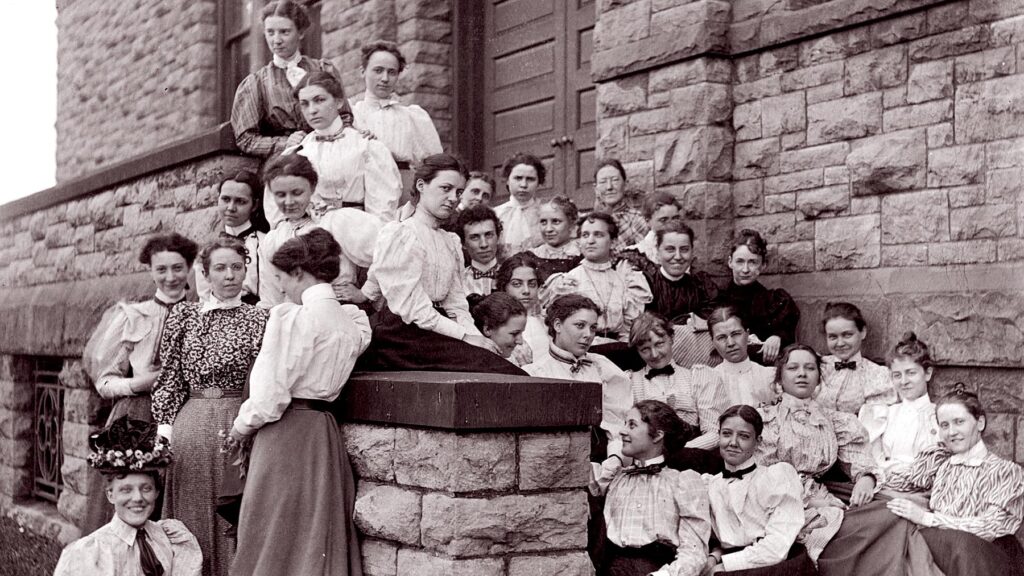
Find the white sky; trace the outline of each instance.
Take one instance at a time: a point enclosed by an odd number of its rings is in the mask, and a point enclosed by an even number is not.
[[[4,34],[7,46],[15,47],[4,60],[4,87],[0,92],[0,109],[3,113],[4,138],[0,138],[0,204],[49,188],[55,184],[55,172],[57,64],[57,45],[56,8],[54,0],[30,0],[10,4],[6,9],[15,11]]]

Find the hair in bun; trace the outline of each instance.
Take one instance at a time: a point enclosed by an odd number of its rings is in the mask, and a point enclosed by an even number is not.
[[[985,411],[981,403],[976,390],[971,390],[969,386],[963,382],[958,382],[954,384],[952,391],[941,397],[936,403],[936,410],[941,406],[947,404],[961,404],[976,420],[985,417]]]
[[[301,269],[309,273],[319,280],[328,283],[334,280],[340,274],[340,261],[341,247],[329,232],[320,228],[313,228],[309,233],[299,235],[285,242],[274,254],[271,259],[271,263],[276,267],[285,272],[290,273],[297,269]]]
[[[898,358],[911,360],[926,369],[934,367],[934,363],[928,345],[924,342],[918,339],[917,335],[912,331],[907,331],[903,335],[900,341],[896,344],[889,357],[889,365],[891,366],[893,360]]]

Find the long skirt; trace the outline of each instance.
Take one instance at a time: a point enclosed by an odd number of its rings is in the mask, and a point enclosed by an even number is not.
[[[355,371],[398,371],[413,370],[488,373],[527,376],[524,371],[507,360],[482,348],[403,322],[401,318],[385,306],[374,316],[371,342],[367,350],[360,357],[355,367]]]
[[[847,510],[840,530],[824,549],[818,559],[819,574],[842,576],[854,574],[861,576],[941,576],[942,572],[936,567],[922,534],[916,525],[893,514],[887,509],[885,501],[880,500]]]
[[[228,574],[235,543],[225,534],[231,525],[216,514],[215,507],[225,471],[225,455],[220,452],[222,441],[217,432],[230,430],[243,398],[239,397],[213,399],[193,397],[186,402],[175,419],[171,446],[174,456],[167,478],[163,511],[163,517],[181,520],[196,538],[203,553],[203,576],[219,576]]]
[[[786,559],[775,565],[756,568],[722,572],[720,573],[735,576],[814,576],[818,573],[804,546],[800,544],[794,544],[791,548]]]
[[[240,512],[237,553],[231,571],[231,576],[362,576],[362,568],[357,535],[352,519],[355,497],[354,480],[342,436],[331,413],[292,406],[286,411],[280,420],[259,430],[254,439]]]
[[[603,573],[609,576],[645,576],[657,571],[674,560],[677,552],[673,547],[660,543],[653,543],[642,547],[634,548],[630,547],[622,548],[607,541],[606,546],[606,561]]]
[[[991,575],[1020,576],[1024,571],[1024,552],[1014,535],[1005,536],[990,542],[964,531],[938,528],[921,528],[920,533],[927,544],[936,565],[948,576],[986,576]]]

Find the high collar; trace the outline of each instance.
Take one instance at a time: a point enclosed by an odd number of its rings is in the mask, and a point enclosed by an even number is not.
[[[363,98],[366,103],[381,109],[385,109],[400,104],[397,94],[393,93],[387,98],[385,99],[378,98],[372,91],[367,90],[364,94]]]
[[[569,363],[574,363],[581,359],[578,358],[571,353],[559,347],[552,342],[549,342],[549,353],[554,359]],[[586,354],[584,356],[580,358],[586,358]]]
[[[925,392],[926,393],[916,399],[912,400],[902,399],[902,406],[904,406],[915,411],[920,410],[932,404],[929,394]]]
[[[183,291],[181,296],[178,298],[172,298],[165,293],[158,289],[157,288],[154,298],[165,304],[175,304],[184,300],[185,299],[186,293]]]
[[[470,266],[480,271],[489,271],[496,267],[499,264],[496,258],[485,264],[479,264],[478,262],[470,260]]]
[[[859,351],[844,362],[855,362],[859,368],[864,360],[861,352]],[[839,360],[838,356],[834,355],[829,355],[828,359],[823,361],[824,363],[837,362],[843,362],[843,360]]]
[[[660,464],[664,464],[665,458],[663,454],[649,459],[645,460],[634,459],[633,465],[637,467],[642,467],[655,465]]]
[[[120,517],[115,514],[109,524],[111,531],[121,540],[129,546],[133,546],[135,543],[138,529],[125,523]],[[142,529],[147,528],[152,522],[147,520]],[[151,531],[147,529],[147,535],[151,535]]]
[[[791,409],[813,409],[817,404],[813,397],[804,399],[801,399],[787,393],[783,393],[781,402],[782,406]]]
[[[279,68],[286,69],[292,66],[297,66],[300,62],[302,58],[301,51],[297,49],[291,58],[287,59],[282,58],[275,54],[272,60],[273,65]]]
[[[344,123],[339,115],[327,128],[322,130],[318,129],[313,130],[315,134],[321,136],[331,136],[331,137],[339,135],[344,130]]]
[[[581,261],[581,265],[585,268],[596,271],[603,271],[612,269],[612,264],[611,260],[601,263],[595,263],[585,259]]]
[[[948,461],[952,464],[959,464],[974,467],[982,466],[981,465],[989,453],[984,441],[980,440],[964,454],[953,454]]]
[[[224,231],[229,234],[236,237],[247,231],[252,227],[251,222],[248,220],[239,226],[232,226],[225,224],[224,227]]]
[[[753,366],[752,362],[749,357],[738,363],[732,363],[724,360],[719,366],[726,372],[734,374],[744,374],[750,372]]]
[[[665,270],[664,265],[658,268],[660,272],[663,277],[673,282],[677,282],[685,277],[690,274],[691,268],[692,267],[688,267],[681,276],[675,277],[671,275]]]
[[[731,472],[734,472],[738,470],[742,470],[748,468],[756,463],[756,459],[755,456],[751,456],[748,460],[736,466],[733,466],[727,463],[724,463],[724,467]]]
[[[307,304],[318,301],[329,300],[336,300],[336,297],[330,284],[324,283],[319,283],[305,289],[302,293],[300,297],[302,304]]]
[[[241,292],[240,292],[234,297],[223,301],[211,292],[208,300],[204,302],[200,310],[201,313],[205,313],[214,310],[228,310],[240,307],[242,305]]]
[[[734,280],[730,280],[729,288],[731,291],[746,292],[759,292],[765,290],[765,287],[758,280],[746,285],[739,285]]]
[[[508,204],[513,207],[521,210],[525,210],[534,207],[536,203],[536,198],[532,198],[524,203],[519,202],[514,195],[510,195],[508,200]]]

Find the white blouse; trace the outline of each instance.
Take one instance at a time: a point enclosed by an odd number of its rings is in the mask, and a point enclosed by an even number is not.
[[[140,549],[136,541],[138,529],[127,524],[115,515],[112,520],[92,533],[69,544],[62,552],[53,576],[143,576],[140,560]],[[200,576],[202,568],[202,552],[196,539],[180,520],[167,519],[156,522],[147,520],[141,529],[145,532],[146,538],[166,576]]]
[[[265,425],[280,420],[293,398],[332,401],[339,396],[359,356],[369,346],[371,330],[366,314],[353,305],[341,305],[335,298],[330,284],[322,283],[307,288],[301,295],[302,304],[284,303],[274,308],[267,323],[262,346],[252,368],[250,379],[250,396],[241,406],[232,427],[248,436]]]
[[[626,250],[634,249],[648,258],[653,263],[657,265],[660,264],[657,247],[657,240],[656,233],[651,229],[638,243],[626,247]]]
[[[781,462],[768,466],[759,466],[741,478],[724,479],[722,474],[702,476],[707,485],[711,511],[712,528],[723,548],[743,548],[722,556],[723,569],[728,572],[771,566],[784,561],[804,524],[803,487],[798,474],[790,463]],[[744,469],[754,464],[754,458],[734,468],[726,464],[726,469]]]
[[[316,131],[305,136],[298,153],[308,158],[318,174],[318,183],[311,202],[319,213],[342,206],[342,203],[362,203],[366,212],[386,221],[396,220],[402,189],[401,174],[387,146],[379,141],[365,138],[354,128],[344,128],[339,117],[332,126],[322,132]]]
[[[916,399],[888,406],[877,404],[865,404],[861,409],[858,417],[869,433],[872,454],[879,465],[887,473],[908,468],[919,454],[939,443],[938,428],[935,412],[935,406],[927,393]]]
[[[567,259],[581,256],[582,254],[575,239],[572,239],[561,246],[556,248],[544,243],[531,249],[530,252],[536,256],[543,259]]]
[[[734,405],[745,404],[755,408],[773,403],[778,395],[774,392],[773,387],[775,376],[775,369],[755,363],[748,359],[738,363],[731,363],[726,360],[712,369],[721,376],[724,387],[719,393],[720,400],[723,404],[723,410]]]
[[[684,422],[700,429],[701,435],[687,443],[687,448],[718,448],[718,424],[717,419],[720,412],[713,403],[714,396],[700,393],[700,388],[706,386],[707,378],[695,378],[695,372],[672,361],[673,375],[660,374],[651,378],[646,377],[650,368],[627,372],[631,382],[632,403],[644,400],[657,400],[668,404]],[[698,368],[698,376],[706,371],[702,371]]]
[[[523,342],[522,346],[526,346],[530,349],[532,358],[537,359],[547,350],[550,343],[550,337],[543,317],[528,313],[526,326],[522,334]]]
[[[485,266],[471,260],[470,265],[463,269],[463,282],[464,288],[467,294],[478,294],[482,296],[490,295],[493,291],[495,280],[494,275],[498,266],[498,261],[495,259]],[[475,278],[474,270],[481,272],[490,272],[492,275]]]
[[[96,390],[101,397],[111,399],[135,396],[130,386],[131,378],[156,372],[160,369],[158,351],[164,325],[169,315],[170,308],[152,299],[136,303],[118,302],[108,311],[90,339],[83,354],[83,358],[95,383]],[[156,297],[166,301],[158,290]]]
[[[467,334],[480,335],[469,312],[462,279],[463,259],[461,244],[457,235],[439,229],[424,221],[418,214],[401,222],[391,222],[385,225],[379,234],[369,275],[385,299],[389,309],[407,324],[414,324],[423,329],[461,340]],[[434,306],[442,307],[448,316],[442,315]]]
[[[603,311],[598,320],[598,331],[618,332],[618,341],[628,341],[629,330],[634,320],[642,314],[646,306],[653,298],[649,285],[641,273],[632,270],[622,273],[613,269],[610,262],[597,264],[584,260],[580,265],[566,273],[558,273],[550,276],[541,292],[541,301],[545,308],[557,297],[565,294],[578,293],[592,299]]]
[[[890,371],[885,367],[865,359],[859,352],[849,359],[857,364],[855,369],[836,370],[835,366],[839,359],[833,355],[828,355],[822,358],[821,386],[816,398],[824,407],[857,415],[864,404],[875,404],[890,405],[899,401],[895,388],[892,384]]]
[[[501,242],[504,249],[504,254],[512,255],[538,247],[543,243],[539,221],[539,204],[534,198],[525,204],[521,204],[515,197],[510,197],[508,201],[494,208],[495,212],[502,224]]]
[[[402,104],[395,95],[386,100],[379,99],[370,92],[366,92],[361,97],[350,100],[354,118],[354,126],[359,130],[368,130],[389,149],[396,161],[418,164],[426,157],[443,151],[438,133],[428,113],[419,106]]]

